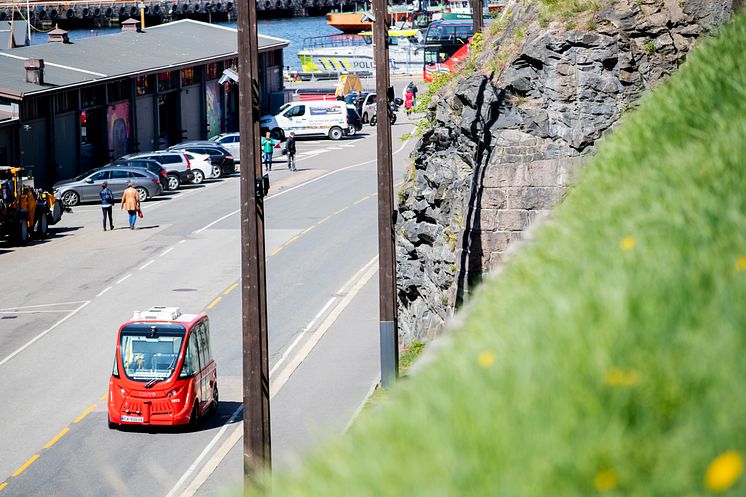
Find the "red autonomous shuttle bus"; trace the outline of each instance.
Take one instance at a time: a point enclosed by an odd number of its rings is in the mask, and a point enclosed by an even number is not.
[[[217,370],[210,347],[209,321],[206,314],[182,314],[178,308],[168,307],[153,307],[144,312],[135,312],[132,319],[121,326],[118,333],[114,365],[109,384],[108,421],[110,429],[123,425],[171,425],[190,424],[195,427],[202,416],[217,409],[218,401]]]

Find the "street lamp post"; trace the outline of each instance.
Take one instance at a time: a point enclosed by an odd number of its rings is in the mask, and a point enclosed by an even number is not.
[[[263,197],[266,193],[265,177],[262,172],[259,150],[260,87],[258,77],[258,49],[256,0],[240,0],[238,4],[238,56],[240,156],[241,267],[243,359],[243,457],[244,475],[247,480],[261,471],[270,467],[271,456],[269,379],[268,360]]]
[[[373,0],[375,59],[377,106],[377,132],[378,208],[379,252],[379,325],[380,339],[381,383],[384,388],[391,386],[398,376],[398,341],[395,244],[393,224],[394,219],[393,200],[392,155],[391,130],[388,97],[390,85],[388,51],[388,13],[387,0]]]

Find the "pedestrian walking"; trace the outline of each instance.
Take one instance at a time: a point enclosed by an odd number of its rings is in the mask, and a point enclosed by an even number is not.
[[[107,229],[107,216],[108,218],[109,226],[112,231],[114,229],[113,224],[112,210],[114,204],[114,200],[112,191],[108,187],[108,182],[104,181],[101,186],[102,187],[100,193],[101,202],[103,219],[103,230],[106,231]]]
[[[288,166],[288,170],[296,171],[296,164],[295,160],[296,150],[295,132],[290,132],[288,139],[287,137],[285,148],[287,156]]]
[[[410,115],[413,109],[414,105],[414,94],[411,90],[406,92],[405,99],[405,103],[406,115]]]
[[[271,138],[271,135],[269,131],[267,131],[265,137],[261,137],[261,146],[263,157],[263,162],[265,167],[265,171],[271,171],[274,148],[277,142]]]
[[[121,205],[121,210],[127,210],[129,217],[129,223],[130,229],[134,230],[137,217],[140,211],[140,201],[138,191],[134,188],[134,184],[131,180],[123,194]]]

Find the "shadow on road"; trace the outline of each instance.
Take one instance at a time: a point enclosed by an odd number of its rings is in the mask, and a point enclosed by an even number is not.
[[[216,412],[206,414],[199,422],[196,429],[188,425],[170,426],[152,426],[130,425],[121,425],[117,427],[117,431],[135,433],[147,433],[154,434],[158,433],[169,434],[175,434],[187,432],[195,432],[212,430],[223,426],[227,424],[234,424],[242,421],[241,415],[232,420],[231,416],[241,404],[241,402],[233,401],[220,401]]]

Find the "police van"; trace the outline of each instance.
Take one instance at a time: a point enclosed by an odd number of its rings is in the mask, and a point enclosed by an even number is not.
[[[267,115],[260,118],[260,126],[263,133],[270,131],[273,139],[283,140],[291,131],[297,136],[320,135],[327,136],[334,141],[342,138],[348,128],[348,122],[346,105],[345,101],[319,101],[308,101],[292,102],[284,104],[275,116]]]

